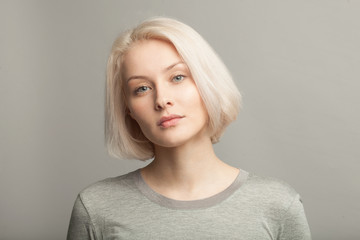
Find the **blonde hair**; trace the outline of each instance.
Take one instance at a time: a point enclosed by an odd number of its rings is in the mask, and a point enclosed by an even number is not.
[[[136,41],[151,39],[159,39],[167,41],[173,44],[180,56],[188,66],[209,115],[209,129],[211,133],[211,139],[212,143],[217,143],[225,129],[231,122],[235,120],[239,111],[241,102],[241,96],[227,68],[207,42],[193,29],[187,25],[183,23],[173,19],[161,17],[157,17],[145,21],[136,27],[123,33],[115,40],[108,60],[107,69],[105,127],[105,138],[109,154],[118,158],[132,158],[142,160],[146,160],[154,157],[154,152],[153,145],[143,134],[138,124],[129,115],[125,100],[124,83],[122,76],[122,67],[123,57],[129,49]]]

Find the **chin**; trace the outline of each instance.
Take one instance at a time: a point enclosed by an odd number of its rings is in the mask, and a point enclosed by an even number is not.
[[[195,129],[187,128],[189,129],[181,128],[174,129],[176,128],[172,129],[168,129],[161,133],[163,134],[152,134],[152,136],[148,136],[148,139],[155,145],[160,147],[169,148],[173,148],[183,146],[187,144],[195,144],[198,142],[203,142],[205,138],[209,138],[210,139],[207,132],[204,128],[202,129]]]
[[[154,144],[160,147],[169,148],[174,148],[183,146],[188,144],[195,145],[196,145],[196,142],[202,142],[205,140],[200,136],[195,136],[197,135],[191,136],[182,136],[176,135],[178,136],[164,137],[162,139],[158,139],[158,141],[153,141]]]
[[[154,144],[160,147],[165,148],[173,148],[178,147],[183,145],[188,141],[182,141],[178,139],[174,140],[168,140],[162,139],[162,141],[158,141],[154,142]]]

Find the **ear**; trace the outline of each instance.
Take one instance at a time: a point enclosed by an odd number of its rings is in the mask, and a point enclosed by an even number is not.
[[[134,118],[130,110],[131,109],[126,108],[126,114],[129,115],[133,120]]]
[[[129,112],[129,115],[133,120],[134,118],[131,112]]]

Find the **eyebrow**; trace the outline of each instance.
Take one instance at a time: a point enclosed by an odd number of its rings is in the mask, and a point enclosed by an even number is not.
[[[186,64],[182,61],[180,61],[171,65],[166,68],[165,67],[165,71],[168,71],[175,67],[177,65],[182,64]]]
[[[172,64],[164,69],[164,72],[166,72],[172,69],[176,66],[180,64],[184,64],[185,66],[185,62],[181,61],[177,62],[173,64]],[[133,79],[148,79],[148,77],[139,75],[135,75],[130,77],[127,79],[127,83],[128,82]]]

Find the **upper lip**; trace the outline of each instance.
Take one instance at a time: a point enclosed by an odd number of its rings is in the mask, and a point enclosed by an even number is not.
[[[158,127],[159,126],[164,122],[172,119],[179,118],[183,118],[183,116],[175,114],[171,114],[171,115],[164,116],[160,118],[160,119],[157,123]]]

